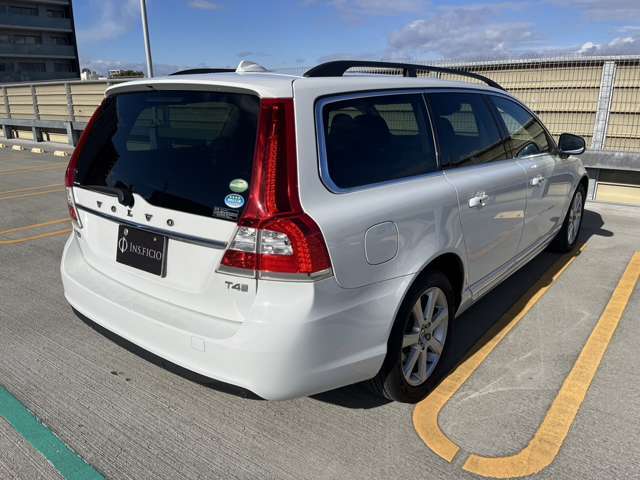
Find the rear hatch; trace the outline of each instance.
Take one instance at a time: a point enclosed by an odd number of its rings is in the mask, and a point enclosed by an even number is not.
[[[78,240],[87,263],[112,279],[132,289],[192,310],[234,321],[241,321],[255,294],[256,279],[235,277],[215,272],[233,234],[247,199],[252,171],[260,105],[260,99],[254,94],[190,90],[158,90],[148,87],[144,90],[108,96],[93,119],[91,129],[78,147],[73,194],[82,226]]]

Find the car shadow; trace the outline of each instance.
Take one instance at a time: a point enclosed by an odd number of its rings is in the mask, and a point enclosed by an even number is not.
[[[119,346],[142,359],[181,377],[189,381],[229,394],[248,399],[264,400],[248,390],[229,384],[215,380],[184,368],[146,350],[99,325],[75,309],[72,309],[79,319],[99,334],[107,338]]]
[[[513,317],[505,315],[516,302],[525,302],[537,292],[528,290],[543,277],[549,278],[565,264],[555,264],[562,255],[544,251],[480,300],[455,320],[456,324],[448,345],[449,352],[445,358],[437,380],[438,384],[458,366],[490,340],[511,321]],[[317,400],[350,408],[366,409],[381,406],[390,402],[370,394],[366,398],[368,390],[362,383],[326,392],[312,397]],[[603,228],[604,222],[601,216],[596,212],[585,210],[578,248],[594,236],[612,237],[614,233]],[[567,261],[572,257],[566,256]]]
[[[488,294],[458,318],[448,345],[449,351],[438,379],[438,383],[456,368],[461,363],[478,350],[512,319],[504,314],[518,301],[526,300],[524,296],[531,296],[536,293],[527,291],[545,275],[551,276],[550,268],[561,268],[562,264],[553,266],[561,255],[544,251]],[[185,379],[218,391],[246,399],[263,401],[262,398],[245,389],[209,378],[186,369],[162,358],[138,346],[97,324],[74,309],[76,315],[91,328],[133,354],[155,365],[180,376]],[[379,407],[391,402],[372,394],[363,382],[311,396],[314,400],[350,409],[369,409]],[[613,237],[613,232],[603,229],[604,222],[599,214],[585,209],[579,243],[584,244],[593,236]]]

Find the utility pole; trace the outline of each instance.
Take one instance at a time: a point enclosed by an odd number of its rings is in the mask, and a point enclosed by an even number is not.
[[[147,77],[151,78],[154,76],[152,59],[151,52],[149,35],[148,26],[146,4],[146,0],[140,0],[141,15],[142,21],[143,30],[145,47],[146,60],[147,70]]]

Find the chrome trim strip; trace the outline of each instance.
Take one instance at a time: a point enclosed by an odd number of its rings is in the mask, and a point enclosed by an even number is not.
[[[281,281],[302,282],[313,282],[329,278],[333,276],[333,271],[331,267],[311,274],[294,274],[288,273],[266,272],[258,272],[258,279],[263,280]]]
[[[76,204],[76,208],[97,216],[104,219],[112,221],[119,224],[125,225],[169,238],[174,240],[220,250],[227,248],[227,242],[207,239],[169,231],[141,224],[109,215],[84,206]]]
[[[254,279],[256,278],[256,274],[255,270],[244,269],[236,267],[232,267],[224,265],[220,265],[216,270],[216,273],[220,273]]]
[[[435,137],[435,133],[425,94],[441,92],[456,92],[482,94],[490,93],[501,96],[502,92],[495,92],[486,88],[463,87],[459,88],[451,87],[414,87],[414,88],[361,91],[334,95],[330,95],[318,98],[315,105],[316,141],[317,145],[318,163],[320,178],[325,187],[332,193],[340,194],[349,193],[392,184],[400,183],[442,174],[443,169],[440,163],[440,152]],[[322,111],[327,104],[345,100],[383,96],[401,95],[404,94],[420,94],[423,98],[427,117],[426,122],[431,127],[431,131],[438,170],[418,175],[409,176],[351,188],[340,188],[334,183],[329,174],[326,147],[324,125]],[[514,99],[509,94],[503,94],[505,98]]]
[[[331,192],[337,194],[344,194],[377,187],[414,180],[438,174],[446,170],[448,166],[442,166],[439,146],[436,140],[434,127],[426,97],[427,93],[471,93],[505,98],[515,103],[523,108],[539,122],[546,133],[551,144],[552,151],[534,155],[557,155],[557,144],[540,118],[525,105],[506,91],[502,92],[480,87],[461,86],[460,88],[454,87],[422,87],[401,89],[395,88],[386,90],[382,89],[367,91],[357,91],[348,93],[319,97],[315,104],[316,137],[319,173],[322,184]],[[438,170],[424,174],[400,178],[346,189],[338,187],[331,178],[328,171],[328,166],[323,118],[322,111],[326,105],[337,101],[380,96],[398,95],[401,94],[421,94],[425,105],[428,123],[431,129]],[[504,160],[512,161],[531,157],[512,157]]]
[[[235,267],[220,265],[215,271],[219,273],[262,280],[296,282],[313,282],[329,278],[333,276],[333,270],[329,268],[319,271],[309,275],[305,274],[278,273],[276,272],[257,272],[254,270],[247,270]]]
[[[322,182],[329,191],[339,194],[348,193],[398,183],[414,180],[420,178],[441,174],[441,170],[437,170],[423,174],[405,177],[349,188],[342,188],[336,185],[329,174],[326,147],[324,125],[322,114],[324,107],[328,104],[344,100],[385,96],[416,94],[422,95],[425,91],[425,88],[410,88],[406,89],[398,89],[382,90],[363,92],[355,92],[348,94],[340,94],[321,98],[317,101],[315,106],[316,138],[318,154],[320,178]],[[434,153],[438,164],[438,156],[437,147],[434,142]],[[430,117],[424,120],[430,125],[431,121]],[[427,110],[427,116],[429,116],[428,108]]]

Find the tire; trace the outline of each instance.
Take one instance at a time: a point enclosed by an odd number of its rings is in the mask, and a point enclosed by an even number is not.
[[[581,184],[576,190],[570,204],[562,226],[560,230],[550,244],[549,249],[556,252],[565,253],[571,251],[577,243],[582,225],[583,214],[586,195],[586,188]],[[575,203],[580,202],[579,208]]]
[[[446,354],[456,307],[453,289],[447,277],[439,271],[426,271],[412,286],[398,312],[388,341],[387,354],[382,367],[378,374],[367,383],[374,393],[390,400],[406,403],[416,403],[424,398],[435,386],[442,373],[443,358]],[[432,316],[427,315],[429,305],[432,305]],[[421,313],[413,309],[418,305],[420,300]],[[418,320],[422,313],[422,321]],[[440,348],[440,354],[435,353]]]

